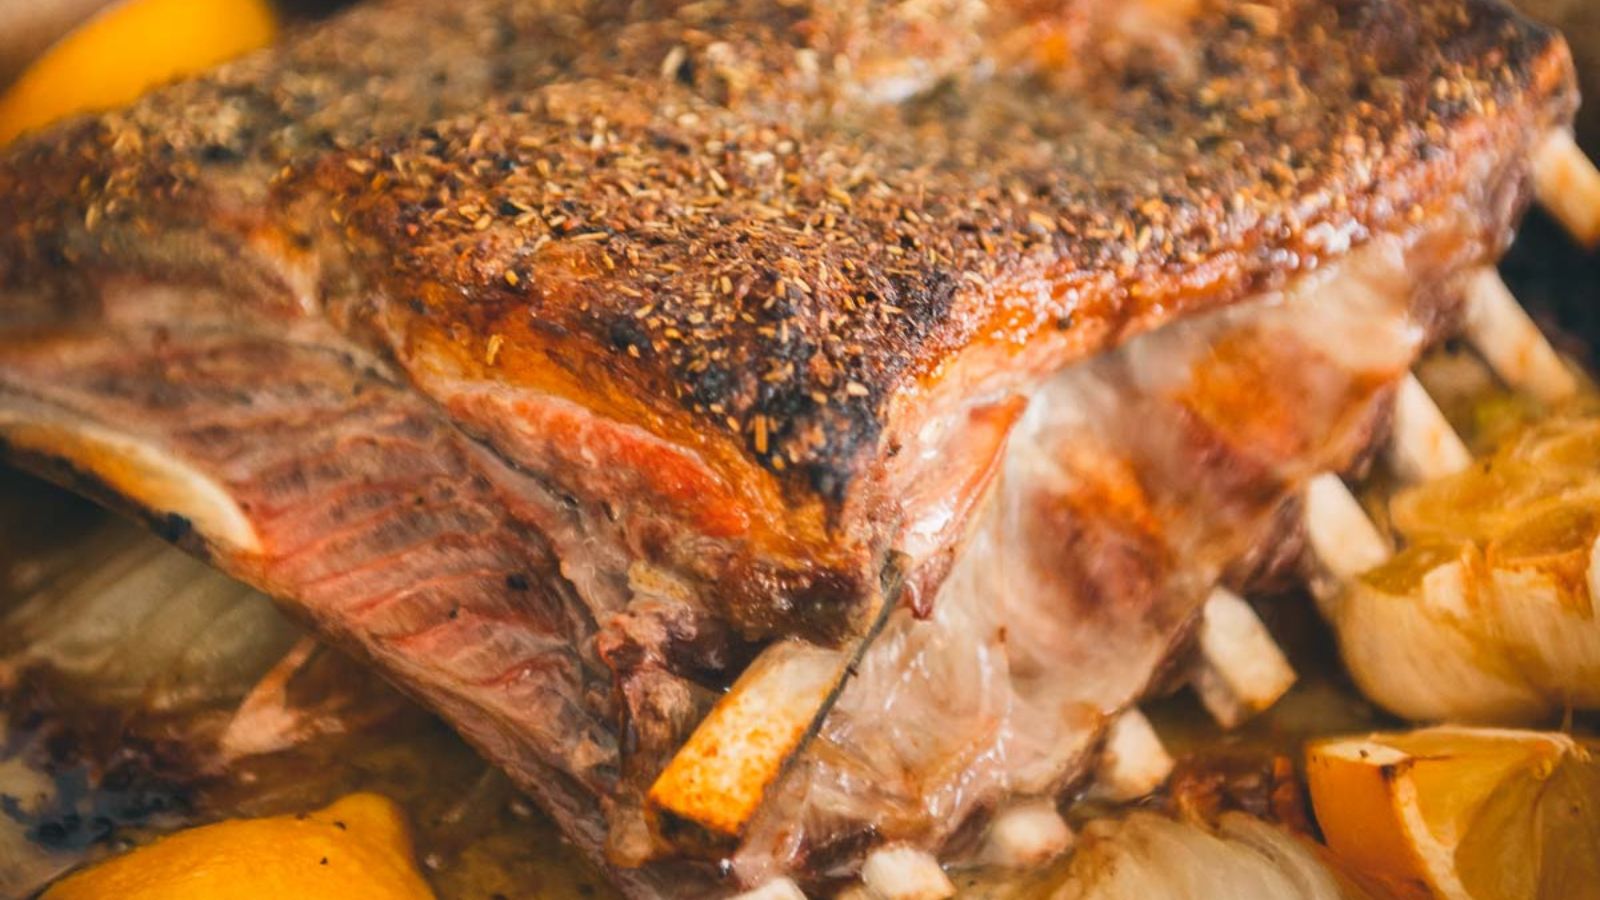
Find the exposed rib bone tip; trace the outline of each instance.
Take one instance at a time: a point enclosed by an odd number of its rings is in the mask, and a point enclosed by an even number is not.
[[[955,888],[935,857],[928,853],[905,845],[891,845],[879,849],[870,854],[862,868],[862,880],[873,900],[944,900],[955,894]]]
[[[787,878],[776,878],[754,889],[736,895],[732,900],[806,900],[806,896],[795,882]]]
[[[1389,465],[1401,479],[1407,482],[1420,482],[1448,476],[1466,469],[1473,461],[1469,450],[1417,378],[1409,372],[1401,383],[1395,401],[1393,431],[1386,452]]]
[[[1474,273],[1467,283],[1466,336],[1501,380],[1514,390],[1529,394],[1542,403],[1555,403],[1566,399],[1578,390],[1578,380],[1518,302],[1493,268],[1486,267]]]
[[[1053,803],[1045,799],[1018,804],[1001,811],[991,823],[981,856],[986,864],[1008,869],[1023,869],[1038,866],[1057,856],[1071,846],[1074,834]]]
[[[1216,722],[1226,729],[1231,729],[1274,704],[1295,683],[1296,675],[1283,652],[1249,603],[1226,589],[1219,587],[1212,592],[1203,609],[1199,635],[1200,658],[1192,675],[1192,687]]]
[[[1347,582],[1386,561],[1392,552],[1390,547],[1349,489],[1337,475],[1326,473],[1313,478],[1307,485],[1305,501],[1307,535],[1312,550],[1325,568],[1340,581]]]
[[[95,478],[105,487],[139,505],[184,519],[203,539],[245,553],[260,552],[261,545],[253,523],[222,483],[184,458],[142,438],[90,422],[52,408],[20,401],[8,401],[10,408],[0,409],[0,438],[15,449],[69,462],[77,471]]]
[[[1578,244],[1587,249],[1593,249],[1600,244],[1600,172],[1577,145],[1571,133],[1560,130],[1553,133],[1534,151],[1533,168],[1535,191],[1540,202],[1563,226]]]
[[[743,828],[790,756],[798,750],[817,718],[824,713],[849,661],[846,653],[791,640],[771,645],[753,662],[698,726],[652,786],[647,798],[652,806],[721,836],[735,836]]]
[[[1109,727],[1091,792],[1095,797],[1113,802],[1122,802],[1146,796],[1158,788],[1171,773],[1174,763],[1148,719],[1138,709],[1129,709],[1120,715]]]

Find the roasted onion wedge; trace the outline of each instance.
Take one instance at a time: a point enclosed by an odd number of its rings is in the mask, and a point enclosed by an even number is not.
[[[1600,579],[1595,563],[1600,533],[1600,418],[1567,414],[1527,427],[1503,441],[1500,449],[1463,472],[1403,491],[1390,503],[1391,522],[1404,551],[1350,583],[1330,611],[1352,677],[1371,698],[1393,712],[1412,719],[1507,723],[1539,721],[1568,708],[1600,708],[1600,627],[1595,608]]]

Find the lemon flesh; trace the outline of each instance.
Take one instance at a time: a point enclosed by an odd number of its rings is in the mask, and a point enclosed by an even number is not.
[[[232,820],[179,832],[66,878],[47,891],[41,900],[265,900],[279,897],[300,900],[432,900],[434,895],[414,864],[410,839],[402,813],[393,802],[377,794],[353,794],[315,813],[245,820]]]
[[[269,0],[125,0],[106,9],[66,36],[35,61],[0,99],[0,144],[72,114],[110,109],[128,104],[153,87],[200,72],[254,49],[268,45],[276,36],[278,24]]]
[[[1592,900],[1600,894],[1600,763],[1591,758],[1589,749],[1566,735],[1501,729],[1435,728],[1403,734],[1382,734],[1317,742],[1307,749],[1307,774],[1316,817],[1330,847],[1352,865],[1392,883],[1414,886],[1446,900]]]

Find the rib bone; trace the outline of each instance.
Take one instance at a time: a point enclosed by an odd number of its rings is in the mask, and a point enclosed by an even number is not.
[[[846,674],[849,654],[791,639],[768,647],[709,713],[652,786],[648,796],[653,810],[694,824],[716,835],[735,838],[759,805],[769,785],[776,779],[784,763],[805,739]]]
[[[221,483],[185,460],[148,441],[86,421],[77,421],[57,411],[24,402],[14,402],[11,409],[0,410],[0,445],[8,445],[16,452],[34,453],[64,460],[117,494],[138,503],[144,503],[186,521],[204,540],[243,552],[259,552],[260,540],[251,521]]]
[[[905,845],[891,845],[879,849],[870,854],[862,868],[862,879],[873,900],[943,900],[955,894],[955,888],[935,857],[928,853]]]
[[[1400,478],[1408,482],[1429,480],[1458,472],[1470,465],[1472,458],[1470,452],[1416,377],[1408,374],[1400,386],[1395,401],[1393,431],[1386,455],[1389,465]]]
[[[1147,796],[1165,781],[1174,764],[1148,719],[1138,709],[1129,709],[1121,714],[1108,729],[1092,792],[1096,797],[1113,802],[1122,802]]]
[[[1391,554],[1390,546],[1339,476],[1327,472],[1310,480],[1305,493],[1307,534],[1312,550],[1329,572],[1342,582],[1350,581],[1362,573],[1384,562]]]
[[[1191,684],[1205,707],[1219,725],[1230,730],[1274,704],[1294,683],[1296,676],[1285,655],[1249,604],[1227,589],[1219,587],[1212,592],[1203,609],[1199,638],[1200,660],[1194,668]]]
[[[836,649],[820,647],[798,639],[783,640],[765,648],[706,716],[653,783],[648,794],[648,812],[659,832],[663,817],[694,826],[714,840],[738,837],[791,757],[815,734],[862,654],[883,627],[902,590],[903,561],[896,558],[885,572],[884,593],[867,634],[850,646]]]
[[[1041,865],[1066,850],[1072,843],[1073,833],[1052,802],[1045,799],[1018,804],[1001,811],[991,824],[982,853],[982,860],[987,864],[1008,869],[1025,869]]]
[[[1467,287],[1466,335],[1472,344],[1507,385],[1546,404],[1562,401],[1576,392],[1579,382],[1492,268],[1485,268],[1472,275]]]
[[[1600,173],[1577,145],[1569,132],[1559,130],[1545,140],[1535,152],[1533,169],[1536,193],[1540,202],[1567,230],[1580,245],[1589,250],[1600,244]]]

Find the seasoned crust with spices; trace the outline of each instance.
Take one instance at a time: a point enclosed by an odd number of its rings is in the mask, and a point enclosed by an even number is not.
[[[846,644],[867,629],[888,559],[912,558],[913,607],[925,616],[987,495],[1025,401],[1062,368],[1162,324],[1271,290],[1396,234],[1432,236],[1425,271],[1443,277],[1495,257],[1522,208],[1532,142],[1569,119],[1575,100],[1565,45],[1489,0],[1172,0],[1055,2],[772,0],[679,3],[384,0],[363,5],[265,52],[117,111],[24,140],[0,157],[0,430],[20,420],[29,443],[0,448],[102,474],[133,447],[160,477],[216,501],[228,533],[198,525],[192,541],[440,712],[557,815],[585,851],[629,867],[662,854],[640,807],[646,788],[749,660],[777,636]],[[640,896],[712,875],[712,864],[653,863],[617,876]],[[172,513],[165,499],[124,491],[135,506]]]
[[[1100,2],[988,7],[952,0],[921,14],[899,6],[770,3],[561,7],[478,2],[454,10],[365,8],[282,48],[157,95],[130,111],[75,125],[12,151],[0,172],[11,211],[0,214],[8,248],[0,279],[17,284],[63,258],[110,265],[131,233],[195,226],[216,243],[219,211],[233,209],[239,229],[323,256],[334,235],[352,248],[339,283],[325,270],[315,299],[381,321],[403,366],[442,352],[480,377],[532,384],[702,450],[730,480],[756,487],[755,508],[812,512],[784,526],[821,539],[851,488],[894,444],[884,437],[915,417],[918,401],[970,356],[991,359],[1002,380],[1058,366],[1177,315],[1227,302],[1482,190],[1482,179],[1518,179],[1522,145],[1569,114],[1575,102],[1564,44],[1490,0],[1204,3],[1189,16],[1131,13]],[[417,48],[404,59],[361,49],[385,45]]]

